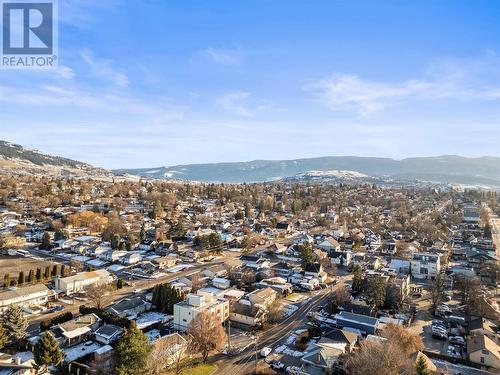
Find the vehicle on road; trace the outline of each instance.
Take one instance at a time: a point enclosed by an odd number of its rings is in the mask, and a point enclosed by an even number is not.
[[[272,349],[273,348],[267,347],[263,347],[265,348],[262,348],[260,352],[260,356],[265,358],[266,357],[271,353]]]

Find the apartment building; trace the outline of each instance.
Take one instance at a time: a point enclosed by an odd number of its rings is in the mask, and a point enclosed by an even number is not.
[[[420,279],[431,279],[435,278],[440,271],[440,259],[439,255],[430,253],[414,253],[411,262],[411,274],[413,278]]]
[[[226,321],[229,317],[229,301],[227,300],[218,298],[208,293],[207,294],[199,290],[197,294],[188,294],[186,300],[185,300],[174,305],[174,328],[183,331],[187,329],[191,321],[202,311],[207,311],[216,316],[222,322]]]

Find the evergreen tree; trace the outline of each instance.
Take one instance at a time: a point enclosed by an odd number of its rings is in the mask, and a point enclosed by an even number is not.
[[[58,276],[58,267],[59,266],[55,265],[52,267],[52,271],[51,276],[54,277]]]
[[[114,351],[115,374],[120,375],[144,375],[148,373],[147,366],[147,361],[151,348],[149,341],[143,332],[134,328],[122,338],[118,342]]]
[[[66,276],[67,270],[66,271],[66,266],[63,264],[62,266],[61,264],[60,275],[62,277]]]
[[[418,375],[430,375],[430,373],[427,368],[427,364],[425,359],[423,355],[418,355],[417,358],[415,366],[415,374]]]
[[[151,215],[153,219],[157,220],[161,219],[164,215],[165,214],[160,200],[156,200],[154,206],[153,210],[152,215]]]
[[[357,264],[354,268],[353,272],[352,291],[356,293],[358,293],[362,291],[363,285],[363,276],[361,267]]]
[[[6,345],[8,341],[8,337],[7,333],[4,329],[4,327],[2,323],[0,321],[0,349],[1,349]]]
[[[311,244],[307,242],[303,243],[299,245],[299,250],[301,258],[301,264],[303,268],[307,267],[310,264],[314,263],[315,259],[313,250]]]
[[[37,268],[36,275],[36,279],[37,281],[41,281],[42,277],[42,273],[41,268]]]
[[[38,366],[47,366],[51,365],[58,366],[63,362],[64,356],[62,352],[58,343],[50,331],[45,331],[47,332],[43,333],[40,339],[36,344],[34,348],[34,355],[35,361]]]
[[[10,306],[4,314],[3,319],[5,329],[9,337],[15,340],[20,340],[26,337],[26,331],[28,324],[27,320],[24,316],[21,307],[17,306]]]
[[[52,246],[52,241],[49,232],[45,231],[43,236],[42,238],[42,242],[39,248],[45,250],[50,250]]]
[[[367,289],[366,293],[367,301],[370,305],[376,307],[380,307],[384,305],[386,294],[386,286],[384,281],[379,275],[370,278]]]
[[[18,284],[22,286],[23,285],[26,283],[26,277],[23,271],[20,271],[18,279]]]
[[[4,276],[4,288],[8,288],[10,285],[10,274],[8,273],[7,272]]]
[[[44,273],[44,277],[47,281],[49,279],[51,275],[50,266],[46,266]]]
[[[30,270],[29,275],[29,281],[32,285],[36,284],[36,281],[35,274],[34,270]]]

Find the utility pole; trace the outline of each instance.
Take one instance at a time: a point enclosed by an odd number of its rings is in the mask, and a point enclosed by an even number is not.
[[[255,370],[254,374],[256,375],[257,374],[258,362],[257,342],[257,333],[256,333],[253,338],[254,338],[254,342],[255,360]]]
[[[227,345],[227,354],[229,355],[231,354],[230,339],[230,334],[231,336],[230,330],[230,326],[231,324],[229,318],[227,321],[227,336],[228,340]]]

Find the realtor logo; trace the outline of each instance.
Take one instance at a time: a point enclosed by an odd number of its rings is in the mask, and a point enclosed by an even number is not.
[[[28,1],[18,0],[1,0],[2,43],[1,52],[1,68],[29,69],[38,68],[51,68],[57,66],[57,2],[53,0]]]

